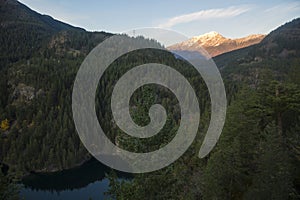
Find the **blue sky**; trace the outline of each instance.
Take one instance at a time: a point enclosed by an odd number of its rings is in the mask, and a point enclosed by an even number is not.
[[[21,0],[21,2],[40,13],[50,15],[56,19],[63,21],[70,24],[84,28],[91,31],[106,31],[116,33],[143,27],[159,27],[177,31],[189,37],[195,36],[212,31],[216,31],[227,37],[235,38],[257,33],[262,33],[266,34],[277,27],[295,18],[300,17],[300,0],[243,0],[161,0],[108,0],[104,1],[98,0]]]

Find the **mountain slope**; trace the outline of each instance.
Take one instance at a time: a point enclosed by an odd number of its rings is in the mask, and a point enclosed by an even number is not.
[[[82,163],[90,157],[80,141],[75,131],[70,104],[72,87],[77,70],[87,53],[106,38],[113,34],[102,32],[89,32],[58,21],[48,16],[42,15],[30,9],[19,2],[12,0],[0,0],[0,70],[0,125],[2,121],[6,122],[6,127],[0,126],[0,159],[0,163],[7,163],[11,169],[24,172],[33,171],[49,171],[70,168]]]
[[[300,66],[300,18],[297,18],[292,21],[287,23],[276,29],[269,34],[258,44],[250,46],[249,47],[237,50],[220,55],[213,58],[215,62],[222,72],[224,77],[239,81],[244,80],[254,86],[259,84],[259,79],[262,79],[263,74],[269,72],[273,78],[280,81],[289,79],[293,79],[292,81],[296,83],[300,83]]]
[[[38,26],[48,31],[74,30],[84,30],[84,29],[71,26],[71,25],[58,21],[47,15],[43,15],[32,10],[23,4],[15,0],[1,0],[0,2],[1,20],[0,18],[1,27],[4,28],[8,28],[11,26],[19,25],[24,24]]]
[[[268,56],[285,58],[289,56],[299,56],[300,44],[300,18],[297,18],[290,22],[283,25],[277,29],[271,32],[258,46],[258,48],[263,52],[259,52],[264,56]]]
[[[211,32],[203,35],[197,36],[190,39],[181,43],[170,46],[170,47],[167,48],[171,50],[192,51],[197,51],[201,53],[201,49],[204,48],[210,55],[212,57],[228,52],[234,50],[242,48],[255,44],[259,43],[265,36],[266,35],[259,35],[261,34],[254,35],[250,35],[246,37],[237,39],[232,39],[226,38],[220,34],[216,32]]]
[[[178,161],[168,168],[155,172],[155,179],[151,173],[135,177],[133,181],[126,185],[112,189],[117,198],[141,199],[152,194],[153,199],[165,199],[168,194],[168,199],[231,199],[235,200],[246,199],[299,199],[300,189],[300,142],[299,138],[300,128],[300,42],[300,19],[296,19],[271,32],[261,43],[223,54],[213,58],[220,70],[225,84],[228,107],[225,125],[217,145],[207,158],[204,165],[201,161],[196,161],[187,156],[180,158],[186,162],[180,165]],[[176,173],[169,173],[172,169]],[[160,190],[163,184],[164,189]]]
[[[42,44],[46,39],[50,39],[52,35],[61,31],[74,31],[81,32],[85,29],[77,28],[72,26],[56,20],[49,16],[40,14],[32,10],[26,6],[15,0],[0,0],[0,11],[1,15],[0,22],[0,40],[1,44],[0,49],[1,54],[0,57],[0,61],[8,63],[12,61],[17,61],[18,59],[30,57]]]
[[[71,99],[72,87],[76,73],[86,54],[96,45],[110,35],[105,33],[93,33],[87,32],[82,29],[73,28],[51,19],[45,23],[43,16],[34,12],[15,1],[1,1],[1,8],[11,9],[0,13],[1,18],[5,28],[1,29],[1,62],[1,67],[6,66],[0,70],[0,120],[9,125],[0,131],[0,162],[4,162],[14,169],[22,171],[54,171],[73,167],[91,157],[81,143],[74,127],[71,109]],[[257,80],[257,70],[268,68],[274,71],[279,64],[279,73],[285,69],[284,76],[288,73],[300,74],[296,71],[286,70],[286,64],[290,65],[289,69],[299,69],[299,65],[295,60],[298,54],[292,54],[284,59],[277,57],[284,48],[290,51],[300,52],[298,46],[293,44],[298,40],[296,35],[295,41],[288,37],[287,42],[279,45],[278,54],[274,54],[276,61],[261,49],[267,45],[257,45],[223,55],[215,58],[218,66],[223,66],[222,73],[228,82],[239,80],[238,84],[242,84],[244,80],[255,85]],[[299,28],[299,20],[280,28],[279,32],[288,35]],[[23,13],[29,18],[25,22],[15,15],[10,16],[9,13]],[[106,121],[105,127],[111,127],[111,119],[104,114],[99,121]],[[111,72],[112,76],[106,79],[107,88],[113,88],[110,80],[117,80]],[[278,44],[276,32],[269,38],[276,38],[271,42]],[[202,92],[198,79],[193,80],[198,85],[198,90]],[[102,106],[103,101],[95,101]],[[276,52],[272,47],[270,52]],[[203,101],[203,106],[209,101]],[[295,46],[284,46],[290,44]]]

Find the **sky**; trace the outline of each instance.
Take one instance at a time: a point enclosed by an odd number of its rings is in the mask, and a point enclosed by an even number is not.
[[[81,27],[89,31],[105,31],[113,33],[125,32],[129,30],[147,27],[157,27],[176,31],[188,37],[197,36],[212,31],[216,31],[226,37],[233,38],[237,38],[246,36],[250,34],[267,34],[281,25],[295,18],[300,17],[300,0],[197,0],[104,0],[19,0],[32,9],[40,13],[49,15],[54,18],[72,25]]]

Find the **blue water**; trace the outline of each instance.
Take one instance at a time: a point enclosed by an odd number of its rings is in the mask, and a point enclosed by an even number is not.
[[[91,183],[84,187],[79,189],[68,189],[60,191],[43,190],[27,188],[23,188],[21,191],[20,195],[21,199],[23,198],[26,200],[69,200],[67,199],[74,200],[88,200],[90,199],[95,200],[99,200],[106,199],[110,196],[108,196],[104,194],[109,186],[109,182],[106,178],[101,181],[97,181],[93,183]]]
[[[20,194],[21,199],[30,200],[90,200],[88,199],[97,200],[107,199],[110,197],[104,193],[109,189],[109,181],[104,175],[112,170],[94,159],[81,166],[76,168],[59,172],[49,173],[33,173],[26,177],[22,181],[22,188]],[[120,179],[125,179],[129,178],[128,174],[117,173]]]

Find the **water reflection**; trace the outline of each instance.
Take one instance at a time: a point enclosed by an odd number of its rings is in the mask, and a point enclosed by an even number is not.
[[[105,175],[111,171],[111,168],[104,165],[95,159],[90,160],[81,166],[76,168],[59,172],[47,173],[33,173],[26,177],[22,180],[23,188],[20,193],[21,198],[30,199],[70,199],[74,200],[79,199],[102,199],[106,196],[104,194],[107,190],[109,186],[109,182]],[[130,175],[125,173],[117,172],[119,179],[131,179]]]

